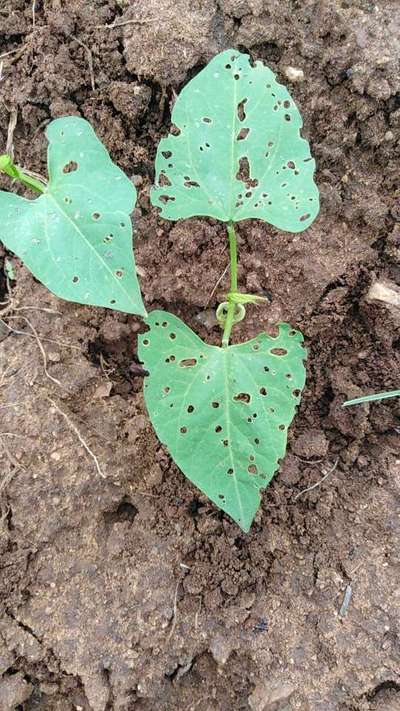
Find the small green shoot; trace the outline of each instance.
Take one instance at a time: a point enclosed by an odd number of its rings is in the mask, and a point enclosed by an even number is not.
[[[223,328],[222,347],[205,345],[181,320],[165,312],[152,312],[146,321],[150,330],[140,338],[139,354],[149,375],[145,383],[145,400],[155,431],[185,475],[236,521],[244,531],[248,531],[260,502],[260,490],[268,484],[285,453],[288,427],[292,421],[305,381],[304,361],[306,356],[301,334],[286,324],[279,324],[279,334],[275,339],[263,332],[253,340],[237,345],[229,345],[233,326],[245,317],[245,305],[263,301],[262,297],[239,292],[237,242],[234,223],[249,218],[258,218],[291,232],[300,232],[311,224],[319,210],[318,190],[313,180],[315,164],[306,141],[300,137],[301,117],[286,88],[277,83],[274,74],[258,61],[252,67],[248,57],[232,49],[216,56],[182,91],[175,104],[172,115],[174,127],[170,135],[159,143],[156,161],[156,184],[152,192],[152,202],[166,219],[174,220],[204,215],[226,222],[230,252],[230,290],[216,315]]]
[[[95,134],[89,123],[78,117],[71,116],[53,121],[47,128],[49,183],[45,185],[13,164],[9,156],[0,156],[0,170],[41,195],[36,200],[30,200],[9,192],[0,191],[0,239],[6,247],[20,257],[33,275],[58,296],[69,301],[106,307],[145,316],[146,312],[141,297],[132,249],[132,229],[130,215],[136,203],[136,191],[131,182],[118,167],[113,164],[106,150]]]
[[[343,403],[343,407],[361,404],[375,401],[379,401],[385,399],[395,397],[400,397],[400,390],[395,390],[391,391],[387,391],[379,393],[363,396],[347,401]]]

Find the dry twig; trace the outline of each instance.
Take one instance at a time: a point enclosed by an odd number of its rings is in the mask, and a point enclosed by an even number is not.
[[[42,356],[43,362],[44,371],[47,378],[62,388],[63,388],[62,384],[58,379],[53,377],[48,371],[47,366],[47,356],[42,343],[36,330],[36,329],[30,321],[26,316],[9,316],[10,319],[15,318],[23,319],[28,325],[32,331],[33,335],[36,340]],[[6,324],[5,324],[7,328],[11,328]]]
[[[225,276],[229,269],[230,265],[229,262],[226,267],[214,286],[210,294],[206,304],[206,308],[208,307],[219,285]]]
[[[141,25],[150,24],[157,20],[149,17],[148,19],[138,20],[140,19],[134,19],[118,22],[114,22],[110,24],[97,25],[95,29],[112,29],[122,27],[133,24]]]
[[[106,478],[106,477],[101,468],[98,459],[86,442],[83,438],[76,426],[69,417],[50,397],[46,395],[46,399],[51,403],[58,413],[62,415],[72,430],[76,435],[84,448],[89,455],[93,460],[95,464],[97,471],[102,478]]]
[[[14,151],[13,140],[15,128],[17,123],[18,113],[18,109],[11,109],[10,114],[8,128],[6,148],[6,153],[14,160]]]
[[[328,477],[328,476],[334,472],[337,466],[339,459],[339,457],[337,457],[333,465],[326,473],[321,480],[310,486],[302,490],[294,497],[294,501],[295,501],[301,496],[305,493],[306,493],[316,488],[322,484]]]
[[[90,75],[91,85],[93,92],[95,89],[95,81],[93,63],[93,56],[92,52],[89,47],[78,38],[71,34],[70,37],[74,40],[86,51],[87,55],[89,71]]]

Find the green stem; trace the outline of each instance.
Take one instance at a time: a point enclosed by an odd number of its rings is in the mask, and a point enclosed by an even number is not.
[[[229,222],[227,227],[228,233],[230,252],[230,292],[237,292],[238,287],[237,266],[237,244],[235,231],[233,223]],[[236,306],[233,301],[229,300],[222,341],[222,347],[228,347],[231,331],[232,329]]]
[[[44,193],[47,186],[40,181],[26,174],[17,166],[13,162],[10,156],[6,154],[0,156],[0,171],[6,174],[15,180],[17,180],[27,187],[39,193]]]

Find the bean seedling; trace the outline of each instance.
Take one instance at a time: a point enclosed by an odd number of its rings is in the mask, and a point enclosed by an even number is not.
[[[140,337],[139,355],[149,375],[145,382],[145,399],[151,420],[159,437],[185,475],[236,521],[247,532],[260,503],[260,490],[269,483],[285,453],[288,428],[293,418],[305,380],[303,337],[287,324],[279,324],[279,336],[272,337],[264,333],[245,343],[229,345],[233,325],[244,316],[245,304],[256,302],[258,296],[238,292],[238,265],[235,223],[250,218],[258,218],[287,231],[300,232],[311,224],[319,210],[318,191],[313,181],[315,164],[306,141],[300,137],[301,116],[286,88],[278,84],[273,73],[259,61],[252,67],[248,56],[229,49],[216,56],[182,91],[175,104],[172,115],[173,129],[168,137],[160,141],[156,161],[156,184],[152,193],[152,203],[160,209],[162,217],[173,220],[195,216],[208,216],[226,223],[230,250],[230,292],[216,311],[223,326],[222,347],[206,345],[180,320],[168,313],[154,310],[146,321],[149,331]]]
[[[286,88],[277,82],[273,73],[259,61],[252,66],[247,55],[229,49],[216,56],[182,91],[172,111],[173,131],[159,143],[156,161],[156,181],[151,200],[165,219],[174,220],[204,215],[226,223],[230,254],[230,291],[216,313],[223,330],[221,347],[206,344],[177,317],[165,311],[152,311],[145,320],[148,330],[139,337],[139,356],[148,374],[145,380],[145,400],[154,429],[184,474],[247,532],[260,503],[260,490],[267,486],[285,453],[288,428],[293,418],[305,381],[303,336],[288,324],[280,323],[277,337],[264,332],[247,342],[230,345],[233,326],[245,316],[245,307],[262,299],[257,295],[238,291],[238,259],[235,223],[252,217],[293,233],[305,230],[319,213],[319,196],[313,177],[315,166],[307,141],[300,137],[301,117]],[[0,169],[41,195],[35,201],[0,191],[1,238],[5,246],[21,257],[34,275],[56,294],[68,300],[113,308],[146,317],[135,270],[129,216],[137,199],[133,185],[115,165],[87,122],[74,116],[54,121],[47,128],[49,177],[48,186],[23,172],[6,156],[0,157]]]

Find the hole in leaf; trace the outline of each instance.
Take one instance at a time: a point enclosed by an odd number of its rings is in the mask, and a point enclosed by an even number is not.
[[[193,358],[189,359],[184,359],[179,362],[180,367],[192,367],[196,365],[197,363],[197,359]]]
[[[300,389],[294,389],[292,392],[293,396],[297,398],[299,397],[301,393]]]
[[[230,65],[229,63],[225,65],[225,69],[231,69],[231,63]]]
[[[246,101],[247,103],[247,98],[246,98],[242,100],[242,101],[238,103],[237,108],[237,114],[238,118],[240,121],[244,121],[246,117],[245,107]]]
[[[101,215],[100,213],[96,212],[92,214],[92,215],[93,220],[97,220],[96,221],[100,219]]]
[[[72,203],[72,199],[69,197],[65,196],[64,198],[64,202],[67,204],[71,204]]]
[[[291,121],[291,117],[289,113],[288,115],[287,112],[284,116],[285,120],[289,122]]]
[[[124,273],[123,270],[120,269],[115,271],[115,276],[118,278],[122,278]]]
[[[259,343],[255,343],[254,345],[253,343],[252,349],[256,351],[257,350],[259,350],[260,346],[260,344]]]
[[[283,348],[272,348],[271,350],[270,348],[270,353],[274,355],[281,356],[287,355],[287,350]]]
[[[113,305],[117,302],[115,301],[117,300],[113,299],[111,301],[110,299],[110,304]]]
[[[219,408],[220,404],[219,402],[215,401],[214,400],[211,404],[214,409],[215,409]]]
[[[218,433],[220,433],[222,431],[222,427],[219,425],[218,424],[215,428],[215,432]]]
[[[171,182],[167,176],[162,172],[161,171],[158,182],[159,186],[163,187],[167,187],[171,186]]]
[[[224,498],[225,498],[223,494],[219,494],[218,497],[219,499],[224,500]]]
[[[170,391],[170,387],[166,386],[163,388],[163,392],[166,394],[168,394]]]
[[[179,127],[174,124],[172,124],[170,129],[170,133],[175,136],[179,136],[181,133],[181,129],[180,131]]]
[[[74,171],[78,170],[79,164],[75,161],[72,160],[68,162],[70,163],[65,164],[63,168],[63,173],[66,174],[73,172],[76,172]]]
[[[278,429],[282,431],[286,429],[286,428],[284,424],[280,424]]]
[[[176,334],[173,332],[172,331],[169,335],[169,337],[171,340],[175,340],[176,338]]]
[[[164,327],[164,328],[168,326],[168,322],[167,321],[163,321],[165,322],[162,322],[162,327]]]
[[[247,404],[250,403],[251,398],[249,394],[243,392],[238,394],[232,398],[236,401],[239,401],[247,403]]]
[[[167,204],[170,201],[175,201],[175,197],[170,196],[166,195],[162,195],[160,196],[159,197],[159,202],[160,200],[163,204]]]
[[[240,76],[237,72],[234,76],[234,78],[235,80],[239,80]]]
[[[249,474],[256,475],[258,472],[257,466],[254,464],[252,464],[248,466],[248,470]]]
[[[290,169],[295,169],[295,167],[296,167],[294,162],[292,161],[288,161],[287,163],[287,167]]]
[[[244,183],[247,189],[254,188],[258,186],[259,182],[257,179],[252,179],[250,176],[250,165],[247,157],[243,156],[239,159],[239,169],[236,175],[236,178]]]
[[[234,471],[233,468],[229,468],[227,471],[228,476],[229,475],[233,475]]]
[[[208,124],[212,123],[212,119],[208,117],[203,117],[202,120],[204,123],[208,123]]]
[[[193,413],[194,409],[195,409],[193,405],[189,405],[187,409],[187,411],[189,414]]]
[[[284,108],[288,109],[289,107],[290,109],[290,105],[291,105],[289,100],[285,100],[283,103]]]
[[[103,240],[104,243],[108,243],[112,241],[113,239],[113,235],[111,234],[109,234],[105,236]]]
[[[307,213],[303,215],[299,218],[300,222],[301,220],[302,222],[307,220],[310,216],[310,215],[311,214]]]
[[[186,180],[184,183],[184,187],[188,188],[193,187],[200,187],[200,185],[198,182],[190,180]]]
[[[250,131],[250,129],[248,128],[241,128],[236,138],[237,141],[240,141],[246,139]]]
[[[163,151],[161,152],[162,156],[166,159],[168,159],[172,156],[172,152],[168,150],[167,151]]]
[[[74,283],[78,283],[79,282],[79,278],[78,276],[74,276],[72,279],[73,284]]]
[[[267,396],[267,391],[265,387],[261,387],[259,391],[262,396]]]
[[[121,228],[125,228],[125,223],[121,222],[120,225]]]
[[[223,444],[226,448],[228,446],[229,442],[230,441],[226,439],[224,441],[223,439]]]
[[[180,431],[182,434],[186,434],[187,433],[187,429],[186,427],[182,427],[181,426]]]
[[[256,445],[259,445],[260,441],[257,437],[256,439],[255,437],[254,442]]]
[[[148,339],[144,339],[143,341],[143,345],[146,346],[150,345],[149,344],[149,340]]]

